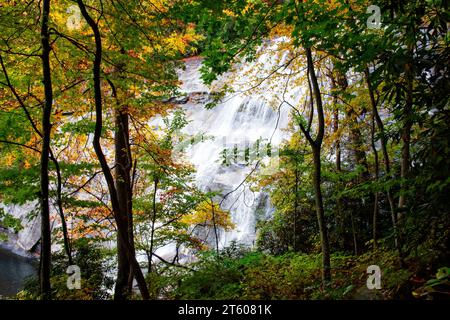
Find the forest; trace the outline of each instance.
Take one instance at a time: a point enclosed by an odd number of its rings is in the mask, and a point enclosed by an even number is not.
[[[448,0],[57,0],[3,0],[0,7],[0,299],[27,300],[383,300],[448,300],[450,296],[450,28]],[[24,256],[17,261],[28,266],[26,274],[16,274],[20,263],[7,264],[17,254]]]

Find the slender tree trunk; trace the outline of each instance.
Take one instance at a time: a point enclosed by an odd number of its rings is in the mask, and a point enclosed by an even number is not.
[[[156,222],[157,213],[156,202],[156,198],[158,187],[159,180],[157,176],[154,179],[154,187],[153,198],[152,209],[151,226],[150,247],[149,252],[150,256],[148,268],[148,272],[151,273],[152,271],[152,259],[153,255],[155,226]]]
[[[342,171],[341,164],[341,153],[340,138],[337,138],[336,142],[335,143],[335,155],[336,159],[335,161],[336,169],[339,173],[340,172]],[[337,135],[339,128],[339,116],[338,109],[336,106],[333,111],[333,133]]]
[[[143,299],[148,300],[149,294],[146,282],[143,274],[130,243],[127,231],[128,227],[120,217],[120,207],[113,176],[107,162],[100,143],[103,124],[102,118],[103,114],[101,83],[102,44],[100,32],[97,24],[88,13],[82,0],[77,0],[81,13],[92,30],[94,34],[96,48],[95,53],[95,57],[93,69],[94,86],[95,106],[96,120],[94,133],[93,146],[102,169],[109,191],[115,220],[117,227],[118,234],[126,248],[125,249],[129,263],[132,269]]]
[[[210,199],[211,203],[212,214],[213,224],[215,238],[216,250],[216,254],[219,254],[219,240],[217,227],[216,220],[214,204],[213,199]]]
[[[377,248],[377,220],[379,208],[378,205],[379,192],[375,191],[374,195],[374,199],[372,219],[372,225],[373,245],[373,249],[376,250]],[[373,112],[372,113],[371,138],[371,144],[374,155],[375,169],[375,180],[378,184],[379,178],[379,158],[375,143],[375,116]]]
[[[41,162],[40,176],[41,218],[41,241],[40,264],[40,292],[42,299],[47,300],[51,299],[51,286],[50,282],[51,270],[51,239],[50,220],[49,197],[49,169],[48,171],[50,146],[51,124],[50,120],[53,100],[53,94],[51,77],[50,54],[51,49],[49,41],[49,36],[48,25],[50,10],[50,0],[43,0],[42,17],[41,35],[42,47],[42,55],[43,77],[45,100],[42,116],[42,139]]]
[[[126,147],[125,152],[126,150],[128,162],[126,169],[128,175],[127,184],[127,203],[128,225],[128,232],[129,240],[134,256],[136,255],[135,248],[134,234],[133,203],[132,201],[133,197],[133,183],[134,179],[132,179],[131,174],[133,167],[133,162],[130,143],[129,130],[129,114],[126,112],[123,125],[124,131],[124,136]],[[128,291],[131,292],[134,278],[134,273],[133,268],[130,264],[130,271],[128,281]]]
[[[354,255],[358,255],[358,249],[357,238],[357,234],[355,226],[354,217],[352,211],[350,211],[350,220],[351,224],[352,232],[353,243]]]
[[[294,195],[294,218],[293,225],[294,223],[293,234],[293,248],[294,252],[298,252],[297,235],[298,231],[297,230],[298,210],[298,191],[299,177],[299,173],[297,167],[295,169],[295,176]]]
[[[401,170],[400,175],[401,179],[404,180],[408,177],[410,169],[410,150],[411,136],[412,120],[413,94],[413,76],[412,67],[410,63],[405,64],[405,75],[407,83],[406,102],[404,112],[404,117],[405,117],[401,135],[402,143],[403,141],[401,156]],[[405,206],[405,195],[403,194],[405,187],[404,181],[402,180],[398,205],[398,208],[402,210],[400,210],[398,216],[398,222],[402,223],[401,222],[403,214],[402,213]]]
[[[51,159],[54,164],[57,175],[57,204],[60,217],[62,226],[64,245],[65,250],[68,257],[68,261],[69,265],[73,265],[72,252],[68,233],[66,220],[64,214],[62,202],[62,179],[60,166],[58,161],[53,154],[50,149]]]
[[[129,231],[128,232],[130,244],[133,252],[133,255],[136,256],[135,245],[134,238],[133,223],[132,212],[129,217],[128,226]],[[132,266],[130,264],[130,270],[127,283],[127,292],[128,292],[132,293],[134,278],[134,271]]]
[[[372,106],[372,110],[380,135],[380,140],[382,151],[385,169],[386,175],[389,180],[391,177],[391,173],[389,155],[387,149],[387,142],[384,129],[384,125],[379,115],[372,85],[370,78],[370,72],[367,66],[365,70],[365,75],[369,93],[370,99]],[[398,234],[397,221],[396,211],[393,197],[388,186],[386,192],[387,196],[390,207],[391,215],[391,219],[393,227],[394,237],[394,243],[396,248],[399,254],[400,259],[402,262],[402,252]]]
[[[373,209],[372,224],[372,229],[373,245],[373,249],[376,250],[378,246],[377,232],[378,232],[377,228],[378,218],[378,209],[379,211],[378,205],[378,201],[379,193],[377,192],[375,192]]]
[[[152,268],[152,259],[153,255],[148,249],[146,252],[147,257],[148,269],[148,271],[147,269],[149,275],[151,274]]]
[[[128,154],[127,149],[128,143],[128,115],[120,110],[115,110],[115,126],[116,130],[115,135],[115,182],[120,209],[117,217],[123,221],[123,225],[127,227],[124,231],[127,239],[131,243],[131,239],[129,227],[130,224],[129,215],[131,199],[129,199],[130,175]],[[117,239],[118,269],[114,299],[119,300],[127,299],[131,293],[131,289],[129,285],[129,280],[131,271],[130,264],[127,257],[127,246],[119,235]]]
[[[314,146],[313,149],[314,167],[313,180],[315,196],[315,201],[317,218],[321,242],[322,256],[322,278],[324,283],[331,280],[330,254],[329,247],[328,233],[324,214],[323,199],[321,189],[321,168],[320,151],[319,147]]]
[[[116,101],[115,118],[115,182],[120,208],[120,217],[127,226],[128,241],[135,256],[132,203],[132,192],[133,184],[131,176],[132,164],[133,161],[130,148],[129,125],[129,116],[126,110],[121,105],[118,98],[116,88],[112,81],[108,79],[107,80],[112,90],[112,94]],[[128,261],[124,245],[120,237],[117,237],[118,263],[118,273],[115,290],[115,300],[124,300],[132,294],[132,290],[134,275],[132,268]]]
[[[323,107],[321,94],[316,75],[310,47],[305,49],[307,59],[308,71],[312,86],[317,109],[318,121],[318,132],[315,140],[312,140],[310,135],[308,139],[312,147],[314,164],[313,182],[314,186],[315,196],[316,211],[321,242],[322,252],[322,278],[324,285],[331,280],[330,253],[329,247],[328,232],[325,220],[323,201],[321,189],[321,147],[324,135],[324,127],[325,125]]]

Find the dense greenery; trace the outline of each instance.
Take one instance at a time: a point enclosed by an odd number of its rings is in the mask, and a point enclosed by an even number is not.
[[[366,0],[301,1],[253,0],[221,1],[206,0],[104,1],[20,1],[0,4],[0,202],[0,226],[16,234],[25,226],[7,212],[8,205],[36,205],[27,218],[41,217],[40,279],[32,279],[17,297],[21,299],[283,299],[441,299],[450,297],[450,130],[449,13],[447,0],[378,1],[380,26],[368,23],[375,19]],[[219,249],[216,230],[226,231],[236,227],[225,208],[220,207],[225,196],[221,190],[199,190],[194,181],[195,169],[176,147],[176,141],[196,143],[200,140],[180,133],[189,121],[177,102],[182,95],[177,70],[183,67],[182,59],[202,55],[202,78],[214,91],[204,103],[209,112],[236,90],[236,76],[244,64],[253,67],[240,94],[260,96],[268,88],[281,88],[267,104],[277,110],[286,105],[290,111],[289,139],[280,146],[278,162],[257,162],[245,182],[252,191],[267,193],[274,210],[271,217],[258,218],[256,245],[249,249],[236,244]],[[367,290],[367,266],[378,265],[382,271],[382,290]],[[81,267],[82,290],[69,290],[66,286],[68,265]],[[157,250],[167,245],[175,245],[175,257],[169,261],[157,254]],[[193,261],[183,261],[180,252],[188,249]],[[252,165],[246,149],[246,165]],[[206,235],[216,231],[215,241]],[[302,87],[301,94],[289,94]],[[268,55],[264,63],[254,63]]]

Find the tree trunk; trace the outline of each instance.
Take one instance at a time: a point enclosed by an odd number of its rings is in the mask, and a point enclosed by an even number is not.
[[[154,246],[154,240],[155,228],[157,213],[156,199],[158,187],[159,179],[158,177],[154,177],[154,184],[153,199],[152,206],[151,227],[150,248],[149,250],[150,256],[148,268],[148,272],[151,273],[152,271],[152,261]]]
[[[43,81],[44,85],[45,101],[42,114],[42,143],[41,156],[40,179],[41,215],[41,241],[40,264],[40,292],[42,299],[47,300],[51,299],[51,286],[50,282],[51,270],[51,239],[50,220],[49,197],[49,171],[48,169],[49,161],[51,126],[50,120],[53,100],[53,95],[51,78],[50,55],[50,47],[48,25],[50,10],[50,0],[43,0],[41,35],[42,51]]]
[[[114,183],[114,179],[103,152],[100,142],[103,124],[102,118],[103,114],[101,83],[101,73],[102,49],[101,35],[97,24],[88,13],[82,0],[77,0],[81,13],[92,30],[94,34],[96,48],[95,51],[95,57],[93,69],[95,104],[96,122],[94,132],[93,144],[97,157],[99,161],[110,193],[111,203],[119,237],[121,237],[128,260],[133,271],[140,291],[143,299],[148,300],[149,294],[143,273],[136,259],[133,248],[131,246],[128,235],[128,226],[121,218],[119,201],[116,188]]]
[[[405,64],[405,73],[407,84],[406,102],[404,112],[404,118],[405,116],[401,137],[403,143],[401,155],[401,169],[400,176],[402,180],[398,205],[398,207],[400,210],[397,219],[399,223],[402,219],[403,214],[402,213],[405,206],[405,195],[403,194],[405,187],[404,181],[408,176],[410,169],[410,150],[411,134],[412,122],[413,92],[413,76],[412,67],[410,63]]]
[[[311,145],[313,153],[314,165],[313,181],[315,194],[316,211],[321,242],[322,252],[322,279],[325,286],[331,279],[330,258],[328,235],[324,212],[323,199],[321,189],[321,160],[320,156],[321,152],[321,147],[324,135],[324,127],[325,125],[323,107],[321,94],[316,75],[310,47],[305,49],[307,59],[308,71],[311,81],[314,94],[314,98],[316,103],[318,119],[318,132],[315,140],[312,140],[310,135],[308,139]]]
[[[353,245],[354,255],[358,255],[358,249],[357,238],[357,234],[354,221],[354,217],[352,211],[350,211],[350,220],[351,224],[352,232]]]
[[[298,191],[299,177],[299,173],[297,167],[295,169],[295,175],[294,196],[294,207],[293,236],[293,248],[294,252],[298,252],[298,243],[297,236],[298,230],[297,232],[298,208]]]
[[[320,148],[316,146],[313,149],[314,166],[313,181],[314,186],[315,198],[316,212],[320,236],[321,241],[322,257],[322,278],[324,283],[325,283],[331,280],[330,259],[329,245],[328,234],[324,213],[323,200],[321,189],[321,171]]]
[[[64,214],[62,202],[62,179],[60,166],[58,161],[50,149],[51,159],[54,164],[57,175],[57,204],[60,217],[62,226],[64,244],[64,248],[68,257],[68,261],[69,265],[73,265],[72,252],[68,233],[66,220]]]
[[[385,169],[386,175],[389,180],[391,175],[389,155],[387,149],[387,142],[384,129],[384,125],[379,115],[372,85],[370,78],[370,72],[367,66],[365,70],[365,75],[372,107],[372,111],[380,134],[380,140],[382,151]],[[387,196],[390,207],[392,226],[393,224],[394,242],[395,246],[399,254],[400,260],[402,260],[402,254],[401,245],[399,241],[397,225],[397,219],[395,207],[394,200],[390,191],[389,186],[386,191]]]
[[[117,217],[122,220],[127,229],[123,231],[127,239],[131,243],[131,237],[129,228],[130,222],[129,218],[131,198],[129,198],[130,178],[130,172],[128,154],[128,141],[129,137],[128,130],[128,115],[120,110],[115,110],[115,128],[116,130],[114,139],[115,143],[115,177],[117,194],[120,210]],[[123,300],[128,298],[131,293],[131,289],[129,285],[129,280],[131,271],[126,251],[127,247],[122,238],[118,235],[117,240],[118,268],[114,298],[116,300]]]
[[[335,143],[335,154],[336,159],[335,161],[336,169],[339,173],[340,172],[342,171],[341,164],[341,151],[340,140],[338,137]],[[339,128],[339,115],[337,107],[335,107],[333,111],[333,132],[337,135]]]
[[[373,249],[376,250],[377,248],[377,221],[379,208],[378,207],[378,203],[379,193],[377,190],[374,194],[374,199],[372,219],[372,227],[373,245]],[[371,137],[371,144],[374,155],[375,169],[375,180],[378,184],[379,178],[379,158],[375,143],[375,115],[372,109],[372,114]]]
[[[378,192],[376,192],[374,198],[373,212],[372,221],[372,229],[373,245],[373,249],[376,250],[378,245],[377,241],[377,235],[378,229],[377,231],[378,215],[378,199],[379,195]]]
[[[212,213],[213,225],[214,233],[215,237],[216,251],[217,256],[219,253],[219,240],[217,227],[216,220],[215,212],[214,203],[212,198],[210,198],[211,204]]]

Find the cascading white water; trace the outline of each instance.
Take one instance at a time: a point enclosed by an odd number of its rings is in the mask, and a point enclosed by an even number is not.
[[[233,76],[240,75],[240,79],[234,82],[234,92],[225,97],[222,102],[210,110],[206,109],[204,99],[190,99],[183,107],[186,113],[189,123],[182,131],[189,135],[203,134],[207,138],[187,148],[186,157],[196,168],[196,183],[201,190],[208,191],[219,191],[222,196],[215,200],[221,203],[222,209],[229,210],[233,221],[236,226],[232,231],[220,232],[219,247],[228,246],[232,240],[249,246],[254,243],[256,232],[255,228],[258,217],[267,218],[273,210],[267,195],[263,192],[253,192],[250,188],[247,176],[254,171],[256,163],[245,164],[243,160],[243,153],[246,147],[255,145],[258,139],[266,143],[270,142],[273,151],[288,135],[283,129],[287,127],[289,119],[289,108],[286,104],[280,103],[275,108],[269,103],[282,95],[285,87],[262,83],[258,86],[261,93],[254,95],[239,92],[244,83],[252,76],[251,71],[257,64],[265,66],[266,70],[272,68],[274,64],[274,58],[268,53],[260,56],[256,62],[245,65],[239,70],[233,72]],[[210,92],[209,88],[202,83],[199,70],[201,65],[201,59],[187,59],[186,64],[186,69],[180,73],[180,79],[183,84],[181,89],[190,97]],[[240,153],[239,161],[233,161],[228,165],[224,165],[221,157],[224,149],[230,150],[237,147]],[[290,91],[294,96],[301,93],[301,89],[295,88]],[[281,65],[286,58],[284,54],[277,62]],[[223,76],[218,82],[225,81]],[[214,243],[212,236],[210,241]]]

